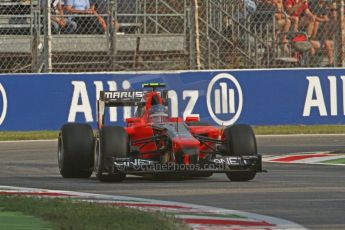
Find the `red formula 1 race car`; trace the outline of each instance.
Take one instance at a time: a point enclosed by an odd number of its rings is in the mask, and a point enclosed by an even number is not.
[[[127,174],[140,175],[161,175],[198,176],[203,177],[210,176],[214,173],[225,173],[231,181],[245,181],[252,180],[258,172],[262,171],[261,155],[257,154],[257,149],[255,136],[250,126],[242,124],[238,124],[222,128],[211,126],[201,121],[196,117],[188,117],[184,120],[177,117],[169,117],[167,109],[168,107],[167,90],[157,90],[158,86],[163,88],[164,84],[151,83],[143,84],[145,88],[150,87],[148,91],[120,91],[101,92],[97,107],[98,113],[98,129],[96,135],[88,124],[69,123],[62,126],[58,141],[58,162],[61,175],[66,178],[89,178],[94,171],[99,180],[109,182],[118,182],[124,180]],[[136,112],[135,117],[126,119],[127,127],[113,126],[104,126],[104,120],[105,108],[113,106],[136,106]]]

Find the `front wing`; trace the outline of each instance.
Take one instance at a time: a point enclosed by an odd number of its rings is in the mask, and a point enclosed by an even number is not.
[[[122,158],[113,158],[113,168],[114,172],[122,172],[128,174],[132,173],[135,174],[148,174],[171,173],[183,173],[192,171],[195,172],[205,172],[222,173],[238,171],[250,171],[263,172],[262,167],[262,159],[261,155],[256,155],[252,156],[221,156],[208,160],[203,159],[199,160],[197,164],[180,164],[172,162],[165,163],[161,163],[157,161],[148,160],[144,159]]]

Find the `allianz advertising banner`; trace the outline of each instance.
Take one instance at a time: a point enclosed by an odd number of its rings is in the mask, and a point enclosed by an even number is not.
[[[345,69],[303,69],[289,70],[260,70],[226,71],[180,72],[164,73],[131,73],[87,74],[50,74],[28,75],[22,74],[0,75],[0,130],[58,130],[65,122],[87,122],[96,126],[96,99],[100,90],[141,90],[142,83],[153,82],[165,82],[169,91],[170,112],[172,116],[199,116],[201,120],[217,125],[229,125],[235,123],[245,123],[253,125],[320,124],[345,124]],[[107,111],[106,119],[109,124],[124,125],[124,118],[129,117],[133,114],[133,108],[112,108]]]

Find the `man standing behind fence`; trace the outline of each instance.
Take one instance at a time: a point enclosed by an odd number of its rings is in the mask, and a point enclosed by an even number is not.
[[[77,26],[77,24],[66,17],[64,17],[64,14],[61,0],[48,0],[49,3],[50,1],[51,7],[51,13],[52,15],[51,20],[52,34],[68,33],[72,33],[76,30]],[[46,7],[46,4],[47,0],[41,0],[41,8],[43,12]]]
[[[104,16],[98,14],[98,9],[99,5],[95,4],[91,5],[89,0],[65,0],[65,5],[64,10],[69,14],[75,14],[71,17],[78,25],[77,29],[77,33],[84,34],[101,34],[105,32],[107,27],[106,19],[104,19]],[[112,24],[117,32],[119,28],[119,25],[115,20]],[[107,15],[109,15],[110,11],[106,11]],[[105,3],[107,7],[107,5],[109,4]]]
[[[105,30],[107,26],[107,24],[103,24],[102,26],[102,19],[103,19],[105,23],[107,20],[108,22],[107,17],[109,17],[111,13],[111,10],[109,6],[109,0],[90,0],[91,8],[93,9],[99,14],[98,17],[100,24],[101,24],[103,29]],[[119,31],[120,27],[119,23],[114,19],[112,23],[115,29],[115,31]]]
[[[67,13],[73,15],[73,16],[69,18],[77,23],[77,33],[81,34],[85,34],[104,33],[104,28],[102,27],[106,27],[105,21],[100,21],[96,11],[92,8],[91,7],[89,0],[65,0],[64,8]]]
[[[337,14],[337,6],[335,2],[333,2],[329,10],[327,20],[324,29],[323,33],[325,34],[324,41],[324,46],[327,52],[328,60],[327,68],[328,67],[332,67],[337,63],[334,63],[334,42],[336,35],[338,31],[337,30],[338,28],[334,25],[337,25],[338,21],[336,20],[339,18]]]
[[[322,31],[324,29],[325,23],[329,21],[328,15],[328,11],[327,6],[325,0],[318,0],[320,1],[315,1],[311,2],[310,7],[311,11],[314,13],[315,17],[315,21],[313,29],[312,38],[313,39],[315,39],[320,38],[317,40],[323,40],[323,35],[318,34],[319,27]]]

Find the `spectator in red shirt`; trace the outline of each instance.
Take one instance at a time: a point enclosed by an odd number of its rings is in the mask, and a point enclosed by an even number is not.
[[[293,25],[294,32],[298,32],[299,28],[298,28],[300,24],[307,27],[306,32],[309,37],[312,35],[315,18],[315,17],[311,11],[310,11],[308,3],[308,0],[286,0],[285,7],[291,18]]]

